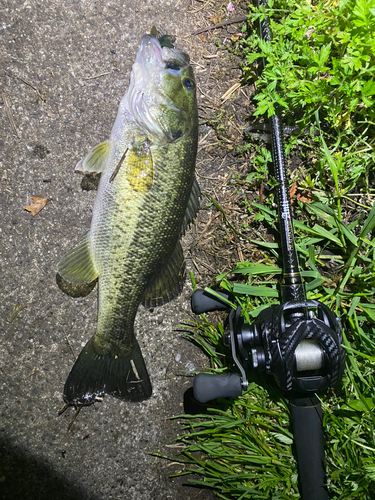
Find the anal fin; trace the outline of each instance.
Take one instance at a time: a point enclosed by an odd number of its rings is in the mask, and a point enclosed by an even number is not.
[[[185,268],[184,256],[180,242],[178,242],[174,251],[167,263],[162,270],[150,284],[146,290],[143,298],[142,303],[147,308],[160,306],[168,302],[180,294],[182,290],[184,282]]]

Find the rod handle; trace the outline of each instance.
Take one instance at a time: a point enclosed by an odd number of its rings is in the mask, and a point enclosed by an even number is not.
[[[198,289],[193,292],[191,299],[191,305],[192,311],[196,314],[201,314],[206,312],[219,311],[226,311],[230,309],[230,306],[226,302],[222,301],[218,297],[211,295],[204,290]],[[235,299],[231,294],[222,292],[217,292],[220,296],[227,300],[233,301]]]
[[[302,397],[290,400],[291,418],[294,437],[294,442],[298,468],[301,498],[304,500],[328,500],[327,482],[326,475],[323,431],[322,420],[322,411],[320,402],[316,396],[309,398]]]
[[[197,401],[201,403],[204,403],[211,400],[224,397],[238,397],[242,392],[241,377],[237,374],[216,375],[200,373],[195,377],[193,385],[194,396]]]

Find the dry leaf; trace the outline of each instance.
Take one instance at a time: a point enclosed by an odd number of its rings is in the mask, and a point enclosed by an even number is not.
[[[260,187],[259,194],[259,200],[261,204],[263,204],[264,194],[264,184],[262,180]]]
[[[313,200],[311,198],[309,194],[308,197],[302,196],[299,194],[297,196],[297,200],[302,202],[309,203]]]
[[[48,202],[52,200],[52,198],[45,198],[34,196],[30,196],[30,197],[32,204],[24,208],[26,210],[30,212],[34,216],[38,214],[45,206]]]
[[[290,188],[289,193],[290,197],[292,198],[295,194],[297,190],[297,182],[295,181]]]

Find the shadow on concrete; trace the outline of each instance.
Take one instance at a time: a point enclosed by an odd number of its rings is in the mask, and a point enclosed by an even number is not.
[[[84,490],[71,484],[57,472],[51,468],[47,462],[43,462],[34,458],[27,450],[23,450],[15,447],[7,441],[0,439],[0,500],[9,500],[87,500],[88,496]],[[89,500],[96,500],[91,495]]]

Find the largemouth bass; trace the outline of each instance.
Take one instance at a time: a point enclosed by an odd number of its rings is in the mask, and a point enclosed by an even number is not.
[[[149,377],[134,331],[134,320],[140,302],[149,307],[165,303],[180,292],[183,284],[184,260],[180,237],[197,212],[199,200],[199,188],[194,175],[197,146],[198,120],[194,75],[187,55],[175,46],[173,37],[161,34],[153,28],[150,35],[144,35],[131,72],[129,89],[123,98],[109,139],[93,148],[81,163],[81,170],[102,173],[94,208],[90,230],[79,245],[65,255],[58,265],[58,272],[63,279],[75,285],[89,283],[99,278],[98,322],[96,332],[83,349],[69,375],[64,388],[64,400],[68,403],[90,404],[99,396],[106,394],[133,401],[139,401],[150,397],[152,389]]]

